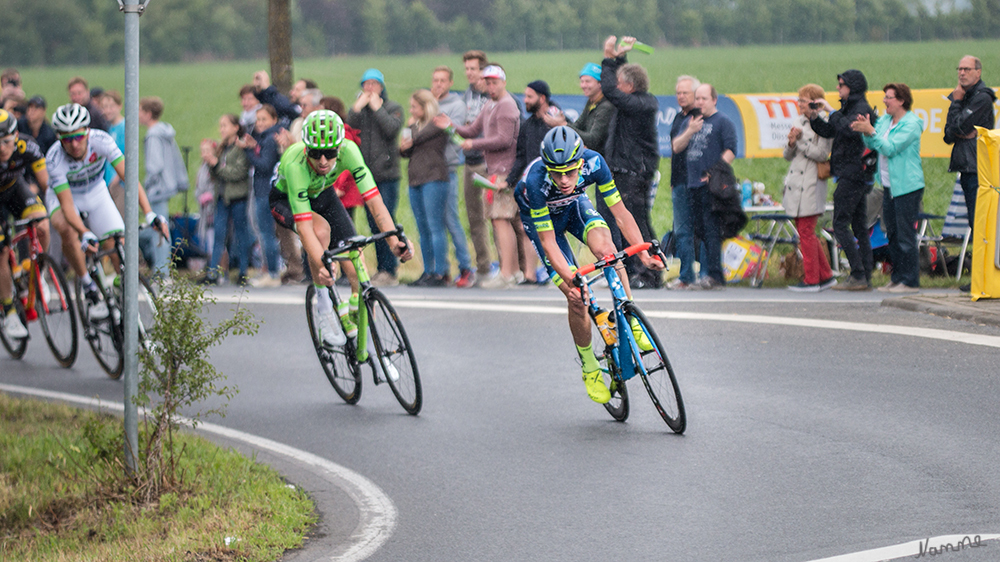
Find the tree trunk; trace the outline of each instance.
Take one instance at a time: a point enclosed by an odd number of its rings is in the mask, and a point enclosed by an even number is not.
[[[291,45],[292,35],[292,29],[290,9],[290,0],[269,0],[268,23],[268,41],[271,76],[271,81],[281,93],[287,93],[290,89],[292,84],[293,62]]]

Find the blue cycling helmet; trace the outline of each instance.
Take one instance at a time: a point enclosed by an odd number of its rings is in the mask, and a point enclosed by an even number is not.
[[[582,154],[584,147],[582,140],[576,131],[567,126],[557,126],[546,133],[541,144],[541,158],[548,170],[558,172],[565,172],[580,166],[582,162]]]

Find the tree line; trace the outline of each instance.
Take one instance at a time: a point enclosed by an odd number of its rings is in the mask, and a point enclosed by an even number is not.
[[[341,54],[404,54],[441,50],[460,52],[473,48],[497,51],[577,49],[595,48],[608,34],[630,34],[647,43],[686,46],[845,42],[914,41],[939,39],[992,38],[1000,35],[1000,0],[969,0],[960,4],[952,0],[900,0],[635,0],[625,3],[612,0],[312,0],[297,0],[292,4],[293,52],[301,57]],[[5,25],[0,26],[0,59],[5,65],[104,64],[123,61],[123,18],[112,0],[0,0],[0,13],[5,14]],[[141,20],[140,56],[145,63],[209,59],[245,59],[266,57],[268,0],[153,0]]]

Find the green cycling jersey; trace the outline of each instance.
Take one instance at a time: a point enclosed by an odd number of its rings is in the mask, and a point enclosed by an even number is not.
[[[289,204],[296,222],[312,219],[312,208],[310,202],[326,189],[332,187],[337,178],[345,171],[350,171],[364,200],[367,201],[379,193],[369,169],[365,163],[359,148],[353,141],[345,139],[341,145],[336,163],[330,172],[324,175],[318,174],[308,162],[305,144],[301,142],[288,146],[281,158],[273,184],[274,188],[288,196]]]

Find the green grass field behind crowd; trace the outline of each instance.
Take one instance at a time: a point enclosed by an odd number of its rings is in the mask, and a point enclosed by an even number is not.
[[[653,94],[672,95],[676,76],[689,73],[715,85],[722,94],[778,92],[791,92],[812,81],[832,91],[836,85],[836,74],[851,67],[864,71],[873,90],[890,81],[907,83],[911,88],[950,88],[956,84],[956,63],[965,53],[982,56],[986,83],[1000,75],[1000,60],[988,56],[1000,45],[1000,40],[909,43],[787,45],[739,47],[658,48],[653,55],[633,54],[630,59],[648,68]],[[202,138],[217,138],[218,117],[227,112],[240,113],[238,89],[251,80],[254,71],[267,68],[266,60],[198,62],[163,65],[143,65],[140,70],[140,94],[161,96],[167,106],[163,118],[177,129],[179,144],[194,147],[191,156],[192,179],[198,163],[197,145]],[[349,104],[359,90],[359,78],[367,68],[378,68],[385,74],[389,97],[407,107],[407,99],[414,90],[429,86],[431,72],[437,65],[447,65],[456,72],[454,90],[466,88],[460,53],[433,53],[408,56],[346,56],[295,60],[295,76],[315,79],[324,94],[339,96]],[[586,61],[600,62],[601,50],[597,47],[589,51],[487,53],[507,69],[509,91],[520,93],[529,81],[546,79],[554,93],[578,94],[578,71]],[[68,102],[66,83],[71,76],[82,75],[94,86],[123,91],[124,77],[121,66],[21,68],[26,95],[45,95],[51,113],[57,105]],[[941,213],[947,208],[954,179],[947,171],[947,159],[924,159],[927,188],[924,202],[926,210]],[[778,200],[787,163],[779,159],[739,159],[734,166],[738,176],[764,182],[768,192]],[[672,227],[672,211],[668,189],[662,189],[653,208],[653,223],[659,235]],[[410,232],[416,233],[405,189],[402,189],[398,218]],[[669,159],[660,161],[665,184],[669,174]],[[404,268],[404,274],[419,273],[419,265]],[[184,206],[178,200],[172,207],[176,211]]]

